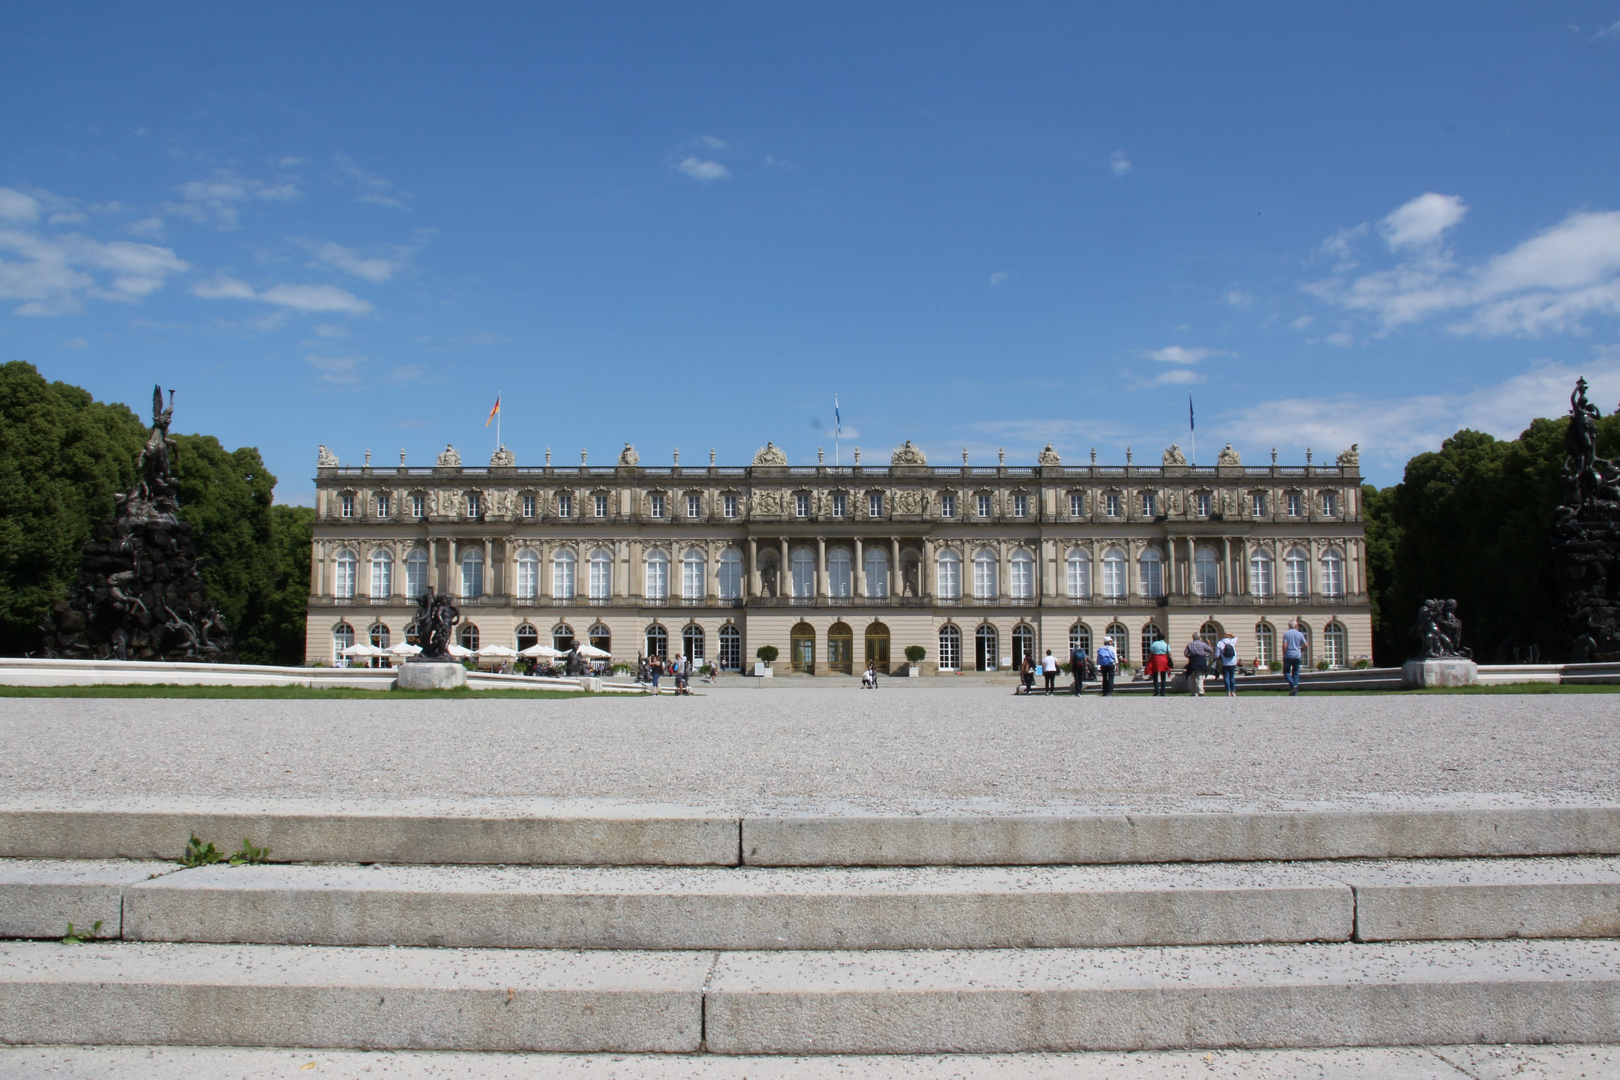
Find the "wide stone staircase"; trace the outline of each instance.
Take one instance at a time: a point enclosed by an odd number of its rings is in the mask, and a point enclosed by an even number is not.
[[[0,806],[0,990],[0,1042],[743,1054],[858,1054],[1620,1041],[1620,806],[1517,805],[1502,798],[1486,804],[1127,814],[1077,811],[877,816],[723,816],[675,809],[549,806],[500,814],[382,805]],[[244,837],[276,862],[180,868],[175,861],[193,834],[229,851]],[[62,943],[70,920],[81,943]]]

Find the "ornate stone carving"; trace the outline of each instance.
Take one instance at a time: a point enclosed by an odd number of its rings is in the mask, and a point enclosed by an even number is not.
[[[1225,467],[1242,466],[1241,458],[1239,452],[1229,442],[1218,452],[1217,465]]]
[[[1061,457],[1054,449],[1050,441],[1038,455],[1038,465],[1045,467],[1055,467],[1061,465]]]
[[[897,513],[905,515],[915,515],[920,513],[922,508],[922,493],[914,489],[905,489],[895,492],[895,504]]]
[[[1187,466],[1187,460],[1179,445],[1173,444],[1163,452],[1162,461],[1162,466]]]
[[[461,467],[461,457],[451,444],[447,444],[446,449],[437,456],[437,465],[443,467]]]
[[[515,467],[515,454],[503,445],[496,449],[490,458],[490,467]]]
[[[765,515],[778,515],[784,512],[785,493],[772,489],[762,491],[756,491],[753,497],[755,508],[758,513]]]
[[[768,441],[766,445],[758,450],[753,459],[753,466],[769,466],[778,467],[787,466],[788,461],[784,452],[779,448],[775,447],[773,442]]]
[[[318,445],[317,462],[318,468],[337,467],[340,463],[338,458],[325,444]]]
[[[891,460],[891,466],[926,466],[927,460],[923,451],[917,447],[909,439],[892,453]]]
[[[618,465],[621,467],[634,467],[639,465],[639,455],[631,443],[626,442],[624,449],[621,452],[618,458]]]
[[[1351,447],[1339,453],[1336,462],[1340,467],[1359,467],[1359,444],[1352,443]]]

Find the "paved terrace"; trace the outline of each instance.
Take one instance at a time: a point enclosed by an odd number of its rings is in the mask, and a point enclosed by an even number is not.
[[[1140,810],[1288,809],[1304,803],[1348,806],[1620,802],[1620,711],[1611,695],[1494,696],[1250,695],[1238,698],[1014,698],[1007,686],[967,686],[893,680],[874,693],[846,683],[736,680],[690,698],[596,697],[572,700],[345,701],[9,699],[0,708],[0,799],[11,805],[145,805],[176,801],[363,804],[409,800],[417,811],[496,812],[552,802],[671,805],[723,812],[1008,812],[1047,807]]]

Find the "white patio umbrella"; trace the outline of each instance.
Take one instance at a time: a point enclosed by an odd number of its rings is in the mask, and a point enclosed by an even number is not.
[[[554,659],[560,657],[563,653],[548,645],[542,644],[536,644],[520,651],[517,655],[525,657]]]
[[[586,658],[593,659],[605,659],[610,658],[611,653],[588,644],[583,643],[578,646],[579,655]]]
[[[403,658],[413,656],[418,654],[422,651],[420,646],[419,646],[402,641],[390,647],[386,652],[390,655]]]
[[[367,658],[388,655],[368,642],[359,642],[342,650],[342,655],[350,657],[363,657]]]
[[[501,658],[510,658],[518,655],[515,650],[507,646],[496,644],[482,646],[477,652],[480,657]]]
[[[476,655],[474,651],[466,648],[457,643],[452,642],[447,645],[447,651],[451,656],[462,659],[472,657]]]

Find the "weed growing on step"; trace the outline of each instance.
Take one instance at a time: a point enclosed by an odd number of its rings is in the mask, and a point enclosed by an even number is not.
[[[268,845],[261,847],[254,847],[247,838],[243,838],[241,849],[230,856],[228,862],[229,866],[255,865],[267,861],[269,850]]]
[[[268,861],[269,846],[255,847],[248,838],[243,838],[241,849],[228,855],[218,849],[213,842],[203,842],[196,834],[193,834],[179,862],[182,867],[193,868],[224,863],[231,866],[256,865]]]
[[[72,921],[68,922],[66,933],[61,940],[61,944],[77,945],[98,939],[103,924],[103,920],[96,920],[88,932],[81,928],[76,929]]]

